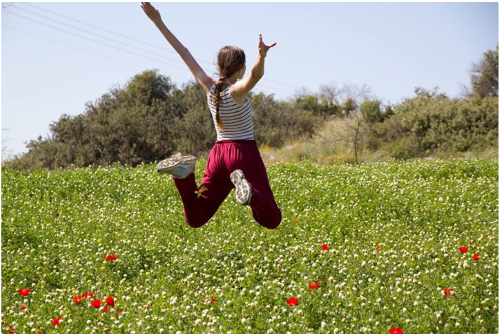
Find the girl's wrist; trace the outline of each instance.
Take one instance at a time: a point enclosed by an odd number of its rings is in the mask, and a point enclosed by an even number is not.
[[[158,27],[164,24],[163,23],[163,22],[161,18],[157,20],[152,20],[154,24]]]

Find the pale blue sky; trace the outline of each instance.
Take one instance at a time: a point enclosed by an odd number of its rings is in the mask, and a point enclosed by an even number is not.
[[[269,52],[266,62],[266,75],[254,90],[274,94],[279,99],[287,99],[303,87],[314,93],[319,91],[320,86],[334,82],[338,83],[367,84],[381,101],[393,104],[413,95],[416,86],[431,89],[436,86],[453,98],[460,94],[462,84],[469,85],[469,71],[473,62],[478,62],[486,50],[495,48],[498,41],[498,3],[492,3],[191,3],[153,3],[160,11],[165,23],[209,73],[215,73],[214,58],[219,48],[225,45],[235,45],[245,49],[250,66],[257,53],[258,34],[262,33],[266,43],[277,42],[277,46]],[[148,69],[158,68],[160,73],[171,77],[179,86],[191,79],[190,73],[162,35],[143,13],[139,2],[117,3],[3,3],[1,22],[1,95],[1,115],[2,139],[12,155],[26,152],[24,142],[49,134],[49,124],[58,120],[62,114],[76,115],[84,112],[86,102],[94,101],[117,85],[124,85],[132,76]]]

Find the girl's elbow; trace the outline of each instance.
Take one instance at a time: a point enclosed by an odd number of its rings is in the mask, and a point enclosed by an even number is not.
[[[187,57],[190,53],[188,49],[186,49],[188,48],[183,46],[181,47],[177,50],[177,51],[180,56],[184,59],[187,58]]]

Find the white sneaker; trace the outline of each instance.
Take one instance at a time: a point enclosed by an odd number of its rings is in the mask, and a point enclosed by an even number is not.
[[[236,200],[239,204],[245,205],[249,205],[250,203],[253,192],[253,190],[251,186],[245,178],[243,172],[238,169],[231,173],[230,178],[232,182],[235,186],[235,190]]]
[[[181,153],[178,153],[160,162],[157,166],[157,171],[161,173],[166,173],[171,174],[174,178],[183,179],[187,177],[190,174],[194,172],[196,163],[196,157],[189,155],[181,155]]]

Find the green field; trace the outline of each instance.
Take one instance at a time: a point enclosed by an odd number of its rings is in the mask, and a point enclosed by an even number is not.
[[[420,161],[333,166],[318,166],[308,162],[268,165],[268,172],[276,200],[283,213],[283,222],[276,230],[267,230],[254,221],[249,208],[237,205],[232,192],[209,223],[196,230],[185,224],[181,200],[170,177],[156,172],[152,164],[134,168],[119,166],[26,173],[2,170],[2,295],[2,334],[15,329],[19,333],[249,333],[387,333],[398,326],[406,333],[498,333],[498,163],[480,160]],[[74,303],[74,297],[91,291],[94,297]],[[196,174],[199,181],[206,163],[199,161]],[[108,296],[114,297],[114,308],[104,303]],[[90,304],[97,299],[103,300],[100,309]],[[299,301],[291,307],[286,303],[293,296]],[[21,296],[19,289],[30,289],[28,296]],[[51,325],[56,318],[63,318],[58,326]],[[117,260],[105,261],[113,253]],[[463,254],[458,247],[469,247]],[[309,287],[319,281],[316,290]]]

